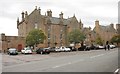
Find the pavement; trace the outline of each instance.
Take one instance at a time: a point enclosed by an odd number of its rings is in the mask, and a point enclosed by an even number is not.
[[[25,54],[13,55],[9,55],[5,54],[1,56],[3,57],[2,60],[2,65],[4,66],[8,66],[12,65],[21,64],[22,63],[23,64],[24,63],[36,61],[40,61],[40,60],[48,58],[50,56],[46,55],[35,54],[31,54],[23,55]],[[8,62],[8,60],[9,60],[9,61]]]

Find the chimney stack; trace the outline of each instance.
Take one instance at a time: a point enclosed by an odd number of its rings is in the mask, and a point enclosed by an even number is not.
[[[99,20],[96,20],[95,22],[95,26],[99,26]]]
[[[114,24],[112,23],[109,25],[114,28]]]
[[[47,16],[52,17],[52,11],[50,10],[47,11]]]
[[[28,15],[27,11],[26,10],[25,13],[25,19]]]
[[[38,8],[39,14],[41,14],[41,10],[40,7]]]
[[[63,13],[62,12],[59,14],[59,18],[63,19]]]

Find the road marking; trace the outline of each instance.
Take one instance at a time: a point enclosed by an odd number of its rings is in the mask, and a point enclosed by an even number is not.
[[[118,68],[116,71],[115,69],[115,74],[118,74],[119,70]]]
[[[98,55],[90,57],[91,59],[96,58],[101,56],[106,55],[106,54],[101,54],[99,55]],[[117,51],[110,51],[112,52],[106,53],[109,54],[111,54],[116,52]]]
[[[61,67],[69,64],[60,64],[62,65],[58,65],[51,68],[56,68]]]
[[[60,66],[55,66],[51,68],[56,68]]]
[[[85,60],[81,59],[80,60],[73,62],[69,62],[65,64],[58,65],[51,68],[56,68],[68,65],[76,63],[83,61]]]
[[[70,61],[68,64],[72,64]]]

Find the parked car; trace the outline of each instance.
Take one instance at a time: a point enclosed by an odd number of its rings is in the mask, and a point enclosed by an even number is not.
[[[55,52],[61,52],[61,49],[59,47],[55,47]]]
[[[25,54],[32,54],[32,51],[30,47],[26,47],[20,51],[22,52],[20,53]]]
[[[97,44],[96,49],[105,49],[105,46],[99,45],[98,46]]]
[[[86,46],[85,51],[90,51],[91,50],[91,46]]]
[[[79,49],[78,47],[78,51],[84,51],[86,48],[85,44],[83,47],[82,45]]]
[[[90,50],[96,50],[97,49],[96,45],[91,44],[93,45],[90,46]]]
[[[50,50],[50,52],[55,52],[55,47],[52,47],[48,50]]]
[[[84,45],[77,49],[80,51],[86,51],[95,50],[96,48],[96,46],[92,44],[93,45]]]
[[[36,50],[36,53],[39,54],[50,54],[50,49],[48,48],[40,48]]]
[[[110,47],[112,49],[116,47],[115,45],[111,44]]]
[[[65,51],[65,52],[69,51],[70,53],[71,49],[69,48],[67,48],[63,46],[61,46],[60,49],[61,51]]]
[[[74,47],[66,47],[69,48],[72,50],[70,51],[76,51],[78,50]]]
[[[8,50],[8,54],[11,55],[18,55],[18,52],[16,48],[11,48],[9,49]]]

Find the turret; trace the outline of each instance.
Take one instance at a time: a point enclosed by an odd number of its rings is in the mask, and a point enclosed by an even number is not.
[[[17,29],[19,25],[19,18],[17,18]]]
[[[83,24],[81,20],[81,18],[79,22],[80,28],[81,30],[83,28]]]
[[[17,18],[17,24],[19,24],[19,18]]]
[[[20,13],[22,14],[22,21],[24,21],[24,12]]]

